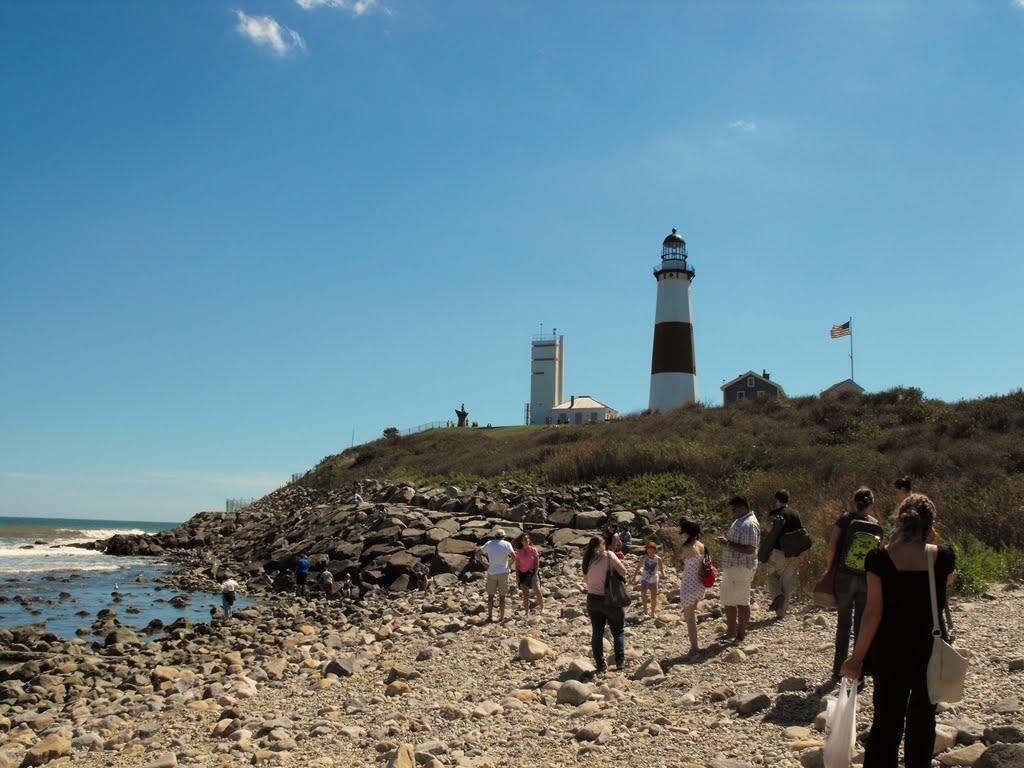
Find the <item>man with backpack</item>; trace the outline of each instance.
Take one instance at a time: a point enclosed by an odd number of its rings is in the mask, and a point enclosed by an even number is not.
[[[759,548],[758,559],[766,565],[767,586],[771,602],[768,609],[775,611],[777,619],[784,618],[790,597],[796,584],[800,555],[810,548],[811,540],[797,512],[788,507],[789,492],[781,488],[775,494],[776,507],[768,514],[766,525],[767,530]]]
[[[869,488],[861,487],[854,493],[854,511],[840,516],[833,527],[829,545],[829,567],[836,563],[835,578],[835,594],[838,614],[833,669],[833,679],[838,680],[841,676],[841,668],[848,654],[851,628],[855,638],[859,635],[861,619],[867,603],[867,579],[864,563],[866,556],[881,544],[884,531],[878,521],[868,511],[874,500],[873,492]]]

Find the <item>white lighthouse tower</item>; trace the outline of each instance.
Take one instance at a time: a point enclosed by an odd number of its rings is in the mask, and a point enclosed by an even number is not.
[[[649,409],[665,411],[689,403],[694,403],[698,399],[690,294],[690,286],[696,271],[688,265],[685,240],[674,229],[664,240],[660,264],[653,269],[657,284],[657,299],[653,345]]]
[[[557,334],[557,328],[552,333],[535,335],[532,341],[531,362],[531,398],[528,409],[528,424],[552,424],[552,409],[562,403],[564,337]]]

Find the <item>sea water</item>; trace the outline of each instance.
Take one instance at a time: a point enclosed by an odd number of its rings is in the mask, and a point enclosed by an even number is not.
[[[47,630],[63,637],[72,637],[80,627],[89,627],[103,607],[113,609],[122,624],[140,629],[154,619],[169,623],[182,616],[198,620],[209,620],[211,606],[220,605],[219,595],[198,593],[190,595],[188,603],[179,609],[167,602],[177,595],[188,594],[170,588],[162,579],[172,566],[157,557],[118,557],[69,545],[109,538],[116,534],[151,533],[175,527],[175,523],[50,518],[0,517],[0,626],[10,627],[28,624],[44,624]],[[244,600],[240,600],[235,607],[242,607]]]

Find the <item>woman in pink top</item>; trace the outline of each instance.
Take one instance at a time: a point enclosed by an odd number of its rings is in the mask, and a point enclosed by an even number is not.
[[[530,609],[530,590],[533,590],[538,612],[543,612],[543,598],[539,576],[539,551],[532,545],[529,533],[523,533],[515,543],[515,552],[518,582],[522,595],[525,614],[529,617]]]
[[[587,588],[587,612],[590,618],[592,627],[592,649],[598,674],[605,672],[604,649],[603,643],[605,626],[610,626],[612,634],[616,668],[622,670],[624,663],[625,640],[624,627],[625,614],[623,608],[605,605],[604,597],[606,580],[610,566],[622,577],[626,577],[625,567],[615,554],[606,550],[604,538],[594,535],[584,549],[582,566]]]

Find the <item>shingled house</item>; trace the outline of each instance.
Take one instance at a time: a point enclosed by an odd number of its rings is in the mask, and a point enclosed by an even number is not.
[[[723,393],[723,405],[727,405],[746,399],[765,400],[764,399],[785,397],[784,389],[777,383],[770,380],[770,375],[766,370],[759,375],[751,371],[749,371],[720,386]]]

